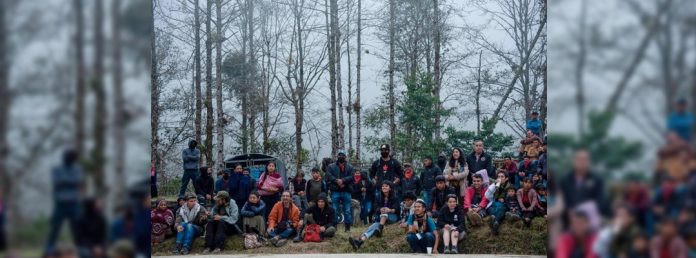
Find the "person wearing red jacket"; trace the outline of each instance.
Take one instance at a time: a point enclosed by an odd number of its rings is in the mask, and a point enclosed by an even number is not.
[[[482,218],[486,216],[486,208],[488,204],[489,200],[485,197],[485,193],[487,189],[483,186],[483,177],[479,174],[475,174],[472,178],[472,186],[468,187],[466,193],[463,207],[465,212],[467,212],[467,215],[473,226],[478,226],[483,224]]]
[[[580,211],[575,211],[570,213],[570,228],[569,232],[564,233],[559,236],[557,247],[555,251],[555,258],[562,258],[579,257],[586,258],[596,258],[600,257],[593,251],[593,246],[596,239],[596,233],[591,230],[587,213]]]

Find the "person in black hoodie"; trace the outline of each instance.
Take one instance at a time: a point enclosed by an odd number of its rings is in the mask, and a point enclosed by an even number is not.
[[[446,185],[446,181],[444,176],[440,175],[435,178],[436,186],[431,189],[430,193],[430,197],[432,202],[428,210],[432,214],[429,214],[431,217],[436,218],[438,217],[439,210],[446,205],[446,199],[448,195],[453,194],[457,195],[453,187]]]
[[[365,226],[368,224],[368,214],[370,214],[372,210],[374,188],[371,182],[365,173],[362,173],[360,168],[356,168],[354,174],[352,184],[352,193],[351,195],[352,199],[359,200],[361,207],[360,218]]]
[[[231,177],[230,185],[229,189],[229,193],[237,206],[240,207],[244,205],[249,198],[250,193],[254,190],[254,186],[256,185],[256,181],[250,176],[249,170],[242,169],[240,164],[235,169],[235,176]],[[238,226],[242,227],[242,224],[238,222]],[[237,173],[238,169],[241,172]]]
[[[410,163],[404,163],[404,175],[402,183],[402,192],[400,193],[413,192],[416,196],[420,196],[422,187],[420,178],[416,175]]]
[[[423,161],[424,166],[420,173],[420,178],[421,186],[423,190],[423,199],[426,203],[426,207],[431,207],[430,190],[435,187],[435,179],[438,175],[442,175],[443,171],[442,169],[433,163],[432,157],[425,157]]]
[[[384,229],[384,225],[398,222],[400,211],[400,200],[395,194],[392,182],[385,180],[380,187],[381,191],[377,194],[375,199],[377,211],[374,218],[375,223],[374,223],[358,238],[349,237],[349,241],[353,248],[357,251],[365,241],[374,235],[381,237]]]
[[[372,181],[373,185],[377,185],[381,182],[387,180],[393,183],[393,187],[396,195],[400,196],[400,190],[401,182],[403,175],[403,169],[400,162],[394,159],[390,155],[390,146],[387,144],[382,144],[380,147],[380,152],[381,158],[374,161],[369,171],[369,175]],[[377,195],[380,189],[376,189],[376,193]]]
[[[305,225],[315,224],[319,225],[322,239],[326,238],[330,238],[334,236],[336,232],[335,221],[336,216],[333,208],[328,205],[328,200],[326,194],[321,193],[316,205],[310,207],[306,210],[303,218],[299,222],[299,228],[297,236],[292,240],[295,242],[300,242],[303,238],[303,230]]]
[[[466,157],[466,162],[469,170],[468,183],[467,185],[472,185],[472,175],[481,170],[484,169],[486,170],[489,178],[494,179],[497,177],[495,169],[492,162],[492,157],[488,153],[484,152],[484,144],[482,140],[476,140],[474,143],[474,151]]]
[[[84,211],[77,224],[76,244],[81,257],[106,257],[107,231],[107,222],[102,210],[101,202],[96,199],[91,198],[84,200]]]
[[[444,254],[459,254],[457,246],[458,241],[462,240],[466,233],[465,230],[465,214],[461,205],[457,205],[457,195],[453,194],[447,196],[447,205],[441,208],[439,214],[437,224],[438,228],[442,230],[444,243]]]
[[[200,168],[200,175],[194,182],[195,193],[200,204],[207,207],[213,205],[212,197],[214,196],[214,189],[215,185],[214,180],[211,175],[213,169],[204,166]]]

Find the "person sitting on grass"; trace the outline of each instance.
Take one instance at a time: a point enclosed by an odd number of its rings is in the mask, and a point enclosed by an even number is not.
[[[190,193],[185,196],[186,200],[186,205],[182,206],[177,216],[175,225],[177,230],[176,244],[171,253],[187,255],[191,250],[194,238],[204,232],[202,231],[207,221],[207,210],[197,202],[197,196]]]
[[[485,194],[485,198],[489,200],[488,204],[486,208],[486,213],[491,214],[490,225],[491,231],[494,235],[498,235],[498,230],[501,223],[504,217],[506,212],[504,203],[502,195],[505,191],[504,190],[509,184],[507,178],[507,173],[502,170],[498,172],[498,176],[495,183],[490,185],[487,190]]]
[[[457,196],[453,194],[448,196],[447,197],[447,205],[440,210],[437,225],[443,231],[444,247],[444,254],[458,254],[458,246],[457,248],[458,241],[462,240],[466,233],[465,230],[465,214],[461,206],[457,205]]]
[[[506,188],[507,194],[505,198],[505,205],[506,211],[505,220],[512,221],[516,221],[520,219],[522,214],[517,197],[517,190],[511,185]]]
[[[266,224],[263,217],[265,213],[266,206],[264,202],[260,199],[258,192],[254,191],[249,195],[248,201],[244,205],[240,212],[241,216],[243,219],[244,232],[249,233],[264,234],[266,231]]]
[[[408,193],[407,191],[403,197],[403,201],[400,204],[400,226],[402,229],[403,227],[405,231],[408,231],[407,222],[408,216],[412,214],[413,214],[414,210],[413,207],[416,200],[416,196],[413,192],[409,191]]]
[[[651,257],[663,257],[686,258],[688,257],[688,247],[685,241],[678,233],[678,225],[677,221],[669,217],[664,217],[659,224],[659,232],[650,240],[650,247]]]
[[[374,220],[375,222],[358,238],[349,237],[349,241],[354,250],[358,250],[366,240],[375,235],[378,237],[382,236],[385,224],[390,224],[395,223],[399,220],[397,214],[400,214],[399,198],[395,196],[391,181],[385,180],[381,186],[381,191],[376,195],[375,202],[377,208]]]
[[[538,196],[537,207],[536,205],[537,216],[542,217],[546,217],[547,204],[546,187],[544,184],[537,184],[535,188],[536,191]]]
[[[355,168],[354,177],[352,183],[352,191],[351,195],[352,199],[360,201],[360,214],[359,219],[362,221],[363,225],[368,225],[368,214],[370,214],[372,210],[372,200],[374,196],[374,188],[371,182],[366,173],[362,173],[360,168]]]
[[[153,246],[163,242],[165,238],[172,233],[171,228],[174,224],[175,218],[174,213],[167,207],[167,203],[165,199],[162,198],[157,200],[157,207],[151,211],[151,242]]]
[[[429,209],[432,217],[437,218],[439,209],[446,206],[447,196],[451,194],[456,194],[455,190],[452,186],[447,186],[445,177],[443,175],[439,175],[435,177],[436,182],[436,186],[430,190],[430,197],[431,203]]]
[[[305,225],[316,224],[320,226],[320,235],[322,239],[326,238],[330,238],[334,236],[337,230],[335,226],[336,225],[335,220],[336,213],[334,209],[328,205],[328,200],[326,194],[322,193],[317,201],[316,205],[310,206],[305,212],[304,219],[299,221],[299,228],[297,236],[293,240],[293,242],[300,242],[303,238],[303,230]]]
[[[427,253],[427,248],[433,249],[437,242],[438,235],[436,226],[432,218],[428,216],[425,210],[425,202],[422,200],[417,200],[414,205],[414,213],[409,216],[407,221],[408,231],[406,239],[410,246],[412,251],[416,253]],[[432,252],[437,253],[437,249]]]
[[[485,197],[485,193],[487,189],[483,187],[483,177],[479,174],[474,174],[473,179],[472,186],[468,187],[467,189],[463,207],[473,227],[474,226],[479,226],[483,224],[483,218],[487,215],[485,208],[487,207],[489,200]]]
[[[213,201],[214,189],[215,185],[214,180],[211,175],[212,169],[205,166],[199,168],[200,175],[194,182],[194,189],[198,199],[199,203],[207,207],[211,207],[213,205]]]
[[[520,206],[522,217],[526,226],[529,227],[533,218],[535,217],[535,211],[538,204],[538,199],[536,191],[532,187],[532,183],[530,178],[523,178],[522,183],[523,187],[517,191],[517,196],[518,202]]]
[[[214,198],[216,204],[212,209],[210,216],[212,216],[212,220],[207,223],[206,227],[204,255],[212,250],[213,253],[220,253],[224,248],[227,236],[236,233],[241,233],[236,224],[238,220],[238,207],[233,199],[232,201],[229,194],[227,191],[219,191]]]
[[[286,244],[289,237],[296,233],[296,229],[298,228],[300,211],[292,201],[290,191],[284,191],[281,197],[281,201],[274,205],[269,215],[268,226],[267,232],[270,238],[271,243],[276,247],[280,247]]]

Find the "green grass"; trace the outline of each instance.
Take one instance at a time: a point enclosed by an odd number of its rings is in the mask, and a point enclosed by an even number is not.
[[[546,221],[542,218],[536,218],[528,229],[521,221],[513,223],[505,222],[501,224],[499,236],[493,236],[488,225],[470,229],[470,234],[459,244],[460,252],[470,254],[507,254],[530,255],[545,255],[548,235]],[[348,241],[348,233],[343,232],[343,227],[339,225],[339,229],[335,237],[328,239],[321,243],[290,243],[280,248],[269,246],[248,250],[243,249],[243,238],[239,235],[228,238],[224,253],[231,254],[237,254],[241,253],[250,254],[315,253],[352,253],[353,250]],[[358,253],[410,253],[410,249],[405,239],[406,233],[396,225],[387,225],[382,238],[373,237],[369,240],[359,249]],[[174,238],[169,238],[163,243],[153,247],[153,255],[168,255],[174,244]],[[204,239],[200,237],[194,241],[192,255],[203,251]],[[351,228],[352,235],[356,237],[365,230],[366,226]]]

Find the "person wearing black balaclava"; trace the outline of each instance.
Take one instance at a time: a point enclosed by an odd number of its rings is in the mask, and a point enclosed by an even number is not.
[[[440,153],[437,159],[437,165],[440,169],[444,170],[447,164],[447,155],[443,152],[441,153]],[[441,173],[443,172],[441,171],[440,171]]]
[[[386,180],[391,181],[393,184],[396,195],[400,197],[400,190],[401,180],[403,176],[403,170],[400,162],[394,159],[390,155],[390,146],[387,144],[382,144],[380,147],[381,158],[373,162],[373,163],[369,171],[370,175],[369,175],[372,180],[373,185],[377,185],[377,182],[382,182]],[[375,191],[378,192],[378,189]]]
[[[220,191],[228,191],[231,186],[230,170],[226,169],[222,171],[224,175],[215,182],[215,187],[214,192],[215,194]]]
[[[214,180],[211,175],[213,169],[206,166],[200,167],[200,175],[194,183],[194,187],[199,203],[207,207],[213,205],[214,188],[215,185]]]
[[[182,151],[182,154],[184,173],[179,193],[179,197],[183,197],[186,191],[189,181],[195,184],[195,182],[199,175],[199,169],[200,151],[196,148],[197,144],[196,140],[191,140],[188,145],[188,147]]]

